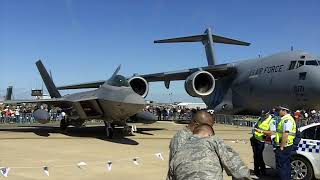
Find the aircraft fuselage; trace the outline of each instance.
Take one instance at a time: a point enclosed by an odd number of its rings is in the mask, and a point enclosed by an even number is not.
[[[269,110],[276,106],[284,104],[289,106],[292,110],[297,109],[320,109],[320,83],[320,63],[318,58],[308,53],[301,51],[290,51],[292,52],[280,53],[261,58],[237,62],[233,64],[237,71],[234,77],[225,80],[220,84],[229,84],[228,89],[218,102],[214,91],[209,97],[202,98],[209,108],[220,110],[232,113],[247,112],[257,113],[264,109],[265,110]]]

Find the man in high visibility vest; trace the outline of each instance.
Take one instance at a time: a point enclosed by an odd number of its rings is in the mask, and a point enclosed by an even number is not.
[[[254,127],[253,131],[253,135],[250,139],[251,145],[253,150],[254,166],[254,174],[257,176],[264,175],[266,174],[265,169],[265,164],[263,158],[263,152],[265,144],[266,137],[269,136],[274,136],[276,129],[275,121],[273,119],[269,112],[267,112],[263,111],[261,116],[258,121]]]
[[[275,153],[276,155],[276,162],[277,170],[278,170],[280,174],[280,178],[283,180],[290,180],[291,178],[291,168],[290,157],[296,132],[296,124],[294,118],[289,114],[290,110],[287,106],[279,106],[279,112],[281,119],[277,126],[277,130],[276,135],[275,142],[277,146]]]

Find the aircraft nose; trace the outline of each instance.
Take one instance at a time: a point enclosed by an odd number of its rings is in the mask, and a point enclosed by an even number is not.
[[[134,93],[131,93],[127,95],[125,96],[127,97],[124,97],[123,103],[130,104],[145,105],[146,103],[144,98],[137,94],[133,92]]]
[[[320,71],[312,71],[307,73],[306,72],[306,77],[304,81],[305,81],[304,86],[302,90],[304,91],[305,95],[310,102],[315,106],[320,107],[319,103],[320,99]],[[317,107],[312,107],[315,108]]]

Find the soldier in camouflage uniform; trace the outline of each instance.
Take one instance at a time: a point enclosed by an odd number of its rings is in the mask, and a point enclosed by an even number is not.
[[[213,126],[214,122],[214,119],[212,115],[204,111],[198,111],[194,116],[191,122],[185,127],[181,130],[177,132],[171,140],[170,143],[169,147],[170,151],[169,156],[169,164],[173,156],[182,145],[185,144],[189,137],[192,136],[192,132],[194,129],[196,127],[201,124],[208,124],[209,126]]]
[[[172,180],[213,180],[211,179],[223,180],[223,168],[229,173],[236,179],[250,179],[250,174],[249,169],[245,165],[240,158],[238,153],[234,152],[232,148],[224,144],[223,140],[214,136],[203,136],[202,130],[198,131],[199,128],[206,126],[205,130],[206,129],[210,128],[213,133],[212,127],[206,125],[201,125],[195,128],[194,135],[190,137],[188,141],[179,149],[173,157],[170,163],[169,171],[167,179]]]

